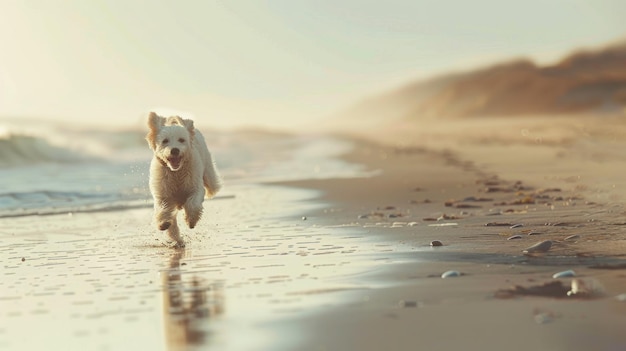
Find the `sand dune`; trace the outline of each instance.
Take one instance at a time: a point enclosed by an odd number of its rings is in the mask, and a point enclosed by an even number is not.
[[[554,65],[540,66],[527,59],[519,59],[496,64],[469,72],[450,74],[423,81],[419,81],[385,94],[371,98],[358,104],[344,113],[341,117],[351,121],[368,121],[373,124],[381,120],[413,120],[499,116],[541,115],[595,113],[621,113],[626,105],[626,41],[595,50],[581,50],[568,55]]]

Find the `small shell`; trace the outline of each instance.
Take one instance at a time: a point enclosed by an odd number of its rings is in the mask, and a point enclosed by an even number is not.
[[[523,227],[523,224],[519,223],[517,224],[513,224],[515,225],[510,226],[510,229],[513,229]]]
[[[564,238],[563,240],[566,241],[572,241],[580,239],[580,235],[575,234]]]
[[[531,246],[524,250],[523,249],[523,253],[529,254],[536,253],[544,253],[548,251],[551,247],[552,245],[552,241],[546,240],[548,241],[543,241]]]
[[[432,247],[436,247],[443,246],[442,242],[437,240],[433,240],[432,242],[431,240],[430,246]]]
[[[602,294],[604,290],[600,283],[594,279],[590,279],[582,280],[584,279],[574,278],[571,283],[571,290],[567,292],[567,296],[590,297],[598,296]]]
[[[452,270],[444,272],[441,276],[441,278],[445,278],[456,277],[460,276],[462,274],[460,272]]]
[[[561,278],[573,277],[576,276],[575,272],[572,270],[568,270],[564,271],[553,274],[552,278],[556,279]]]
[[[459,223],[448,222],[447,223],[431,224],[427,225],[430,227],[442,227],[453,226],[457,226],[458,224]]]
[[[523,237],[520,235],[515,235],[508,237],[507,240],[521,239]]]

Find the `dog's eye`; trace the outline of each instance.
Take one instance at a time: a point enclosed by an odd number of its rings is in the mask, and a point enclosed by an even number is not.
[[[184,138],[180,138],[177,140],[181,143],[184,143],[185,141],[185,139]]]
[[[162,144],[168,144],[169,143],[169,139],[164,139],[162,142]]]

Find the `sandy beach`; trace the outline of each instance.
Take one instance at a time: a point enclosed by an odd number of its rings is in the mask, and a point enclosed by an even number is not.
[[[377,280],[388,284],[384,286],[352,295],[352,303],[333,310],[317,319],[305,321],[305,328],[315,330],[317,346],[309,349],[379,349],[484,350],[617,350],[626,348],[622,331],[626,323],[626,281],[624,251],[626,237],[623,203],[626,186],[621,174],[626,165],[618,150],[623,149],[620,120],[615,120],[612,129],[597,128],[590,134],[572,133],[565,121],[537,120],[529,122],[514,119],[500,125],[467,123],[468,128],[454,128],[433,138],[416,138],[419,132],[410,128],[391,134],[377,135],[363,134],[381,143],[366,143],[347,157],[382,171],[376,178],[300,182],[295,185],[324,189],[324,199],[333,204],[315,214],[338,225],[357,227],[385,241],[402,243],[412,248],[411,252],[392,254],[394,263],[375,274]],[[524,250],[542,241],[551,241],[550,250],[535,254],[523,254]],[[568,295],[574,278],[587,284],[586,293]],[[529,132],[518,125],[532,126],[538,140],[524,140]],[[575,271],[575,277],[553,279],[553,274],[571,270]],[[451,270],[461,273],[460,277],[442,279],[441,274]],[[593,120],[581,119],[579,123],[593,125]],[[434,240],[442,242],[443,246],[431,247]]]
[[[443,129],[443,134],[406,129],[377,135],[365,133],[343,137],[354,145],[341,159],[364,168],[359,176],[264,183],[233,182],[217,199],[205,202],[206,216],[195,231],[183,230],[188,244],[182,251],[163,246],[164,235],[154,230],[150,201],[124,211],[100,211],[3,218],[1,254],[4,262],[0,299],[0,348],[9,350],[66,349],[97,350],[149,349],[284,350],[504,350],[626,350],[626,279],[624,202],[626,183],[622,178],[626,158],[620,154],[624,144],[617,128],[555,134],[532,128],[522,131],[516,123],[506,124],[497,132],[479,124],[470,125],[484,134]],[[551,241],[549,249],[526,254],[522,251],[542,241]],[[552,274],[570,270],[576,275],[555,279]],[[504,140],[486,136],[507,134],[519,136]],[[457,271],[458,276],[441,279],[446,271]],[[581,284],[572,291],[572,279]],[[532,142],[524,139],[536,132]],[[545,130],[560,130],[558,124]]]
[[[626,1],[459,1],[452,3],[421,0],[378,1],[0,1],[0,294],[0,351],[195,351],[432,351],[626,351],[626,20]]]

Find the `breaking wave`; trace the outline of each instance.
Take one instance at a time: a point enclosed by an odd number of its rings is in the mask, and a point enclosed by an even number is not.
[[[91,158],[89,155],[73,150],[53,145],[46,140],[35,136],[15,134],[11,134],[0,137],[0,166],[15,166],[48,162],[68,163],[84,161]]]

